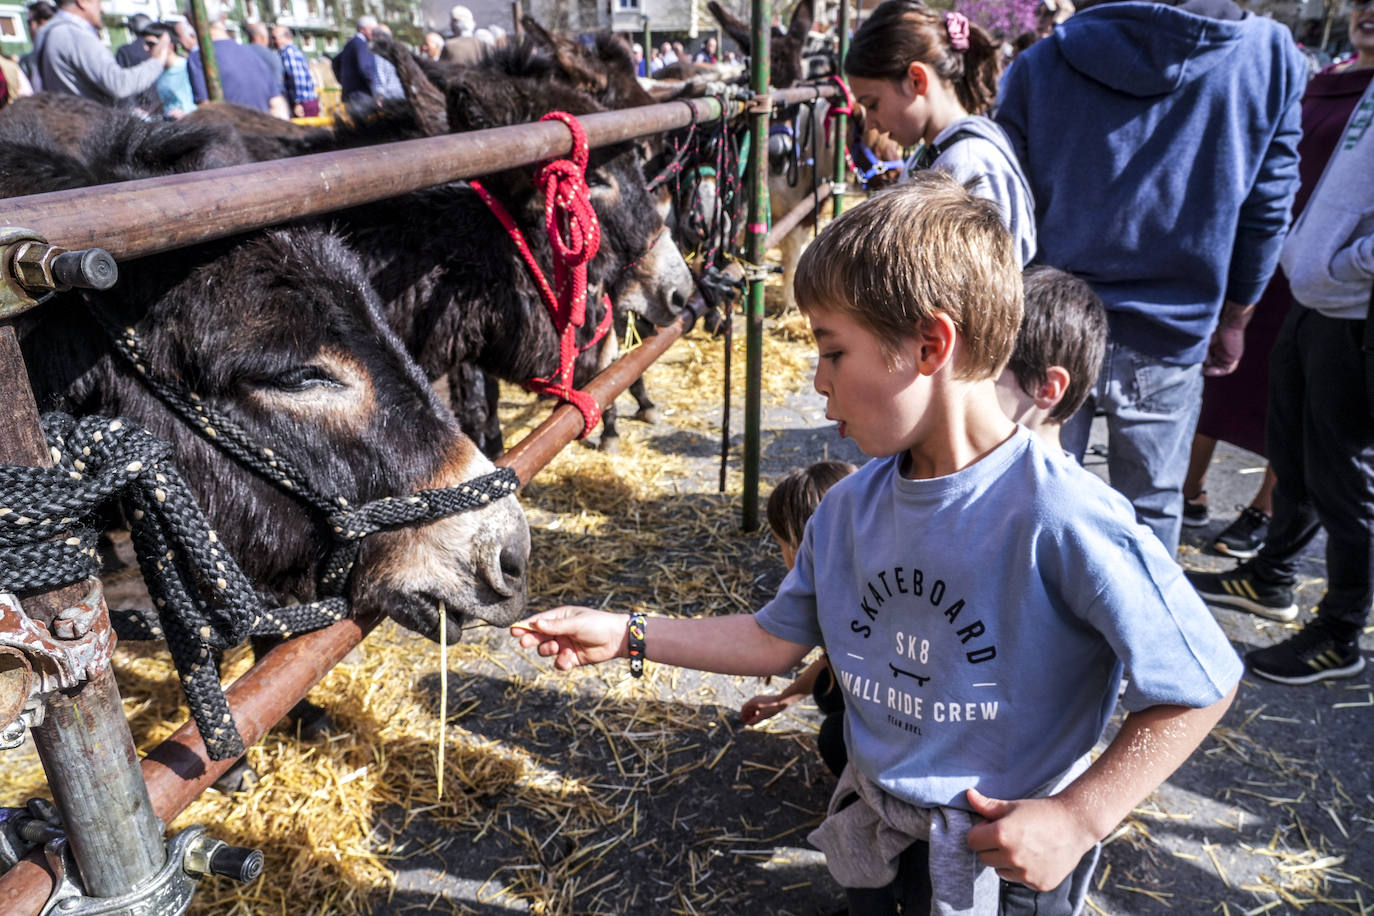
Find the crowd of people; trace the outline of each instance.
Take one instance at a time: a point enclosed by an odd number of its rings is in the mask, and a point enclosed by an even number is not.
[[[1366,666],[1358,644],[1374,599],[1374,176],[1374,1],[1345,0],[1351,56],[1311,76],[1309,57],[1285,27],[1224,0],[1040,4],[1037,26],[1003,73],[1004,47],[966,17],[909,0],[884,0],[855,33],[843,69],[872,126],[921,151],[904,183],[855,206],[820,232],[801,259],[793,291],[817,344],[816,386],[830,420],[872,460],[858,468],[816,465],[783,479],[769,503],[769,520],[789,570],[775,597],[756,613],[683,618],[568,606],[540,612],[510,628],[514,639],[563,670],[628,657],[635,677],[647,662],[764,677],[793,671],[814,646],[824,651],[789,688],[746,701],[740,715],[753,725],[812,693],[824,715],[817,748],[838,779],[825,819],[811,835],[854,912],[1080,913],[1102,839],[1193,752],[1231,704],[1244,671],[1286,686],[1357,676]],[[1216,551],[1247,559],[1231,572],[1184,571],[1176,558],[1182,524],[1202,517],[1210,447],[1220,438],[1268,454],[1273,483],[1215,540]],[[1320,527],[1327,531],[1325,593],[1297,632],[1239,657],[1206,602],[1294,622],[1295,560]],[[1105,418],[1110,487],[1081,466],[1091,427]],[[1127,713],[1115,738],[1093,756],[1115,707]]]

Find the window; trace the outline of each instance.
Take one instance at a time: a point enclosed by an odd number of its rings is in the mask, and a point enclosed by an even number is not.
[[[0,38],[7,40],[23,40],[24,36],[18,15],[5,15],[0,17]]]
[[[619,9],[624,10],[638,10],[640,6],[639,0],[617,0]]]

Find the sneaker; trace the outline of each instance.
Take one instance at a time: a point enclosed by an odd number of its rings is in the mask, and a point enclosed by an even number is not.
[[[1240,516],[1219,534],[1213,545],[1217,552],[1241,559],[1248,559],[1254,557],[1266,538],[1271,517],[1258,508],[1251,506],[1243,509]]]
[[[1208,505],[1203,499],[1207,491],[1203,490],[1199,492],[1195,498],[1191,499],[1184,497],[1182,516],[1181,520],[1183,525],[1189,527],[1201,527],[1207,525],[1211,519]]]
[[[1254,573],[1251,563],[1247,562],[1226,573],[1212,573],[1188,570],[1185,574],[1200,596],[1211,603],[1243,610],[1269,619],[1287,622],[1297,618],[1298,609],[1294,599],[1294,589],[1290,586],[1267,583]]]
[[[1276,682],[1293,685],[1309,684],[1320,680],[1354,677],[1364,669],[1365,662],[1356,643],[1341,641],[1319,624],[1314,622],[1283,642],[1267,648],[1249,652],[1246,657],[1247,665],[1255,674]]]

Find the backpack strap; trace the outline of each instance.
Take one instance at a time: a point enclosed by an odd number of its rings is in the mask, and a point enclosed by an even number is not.
[[[947,151],[959,142],[980,136],[977,132],[967,129],[960,129],[940,143],[927,144],[920,153],[915,164],[915,169],[924,169],[929,168]]]

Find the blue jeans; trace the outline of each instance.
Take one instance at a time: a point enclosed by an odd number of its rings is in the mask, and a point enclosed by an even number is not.
[[[1092,421],[1098,409],[1105,413],[1108,426],[1108,469],[1111,485],[1132,502],[1138,521],[1152,529],[1173,557],[1177,550],[1181,527],[1182,491],[1192,440],[1200,410],[1203,379],[1200,364],[1185,366],[1170,364],[1117,343],[1110,342],[1099,379],[1082,408],[1066,422],[1060,434],[1063,447],[1081,460],[1086,449]]]

